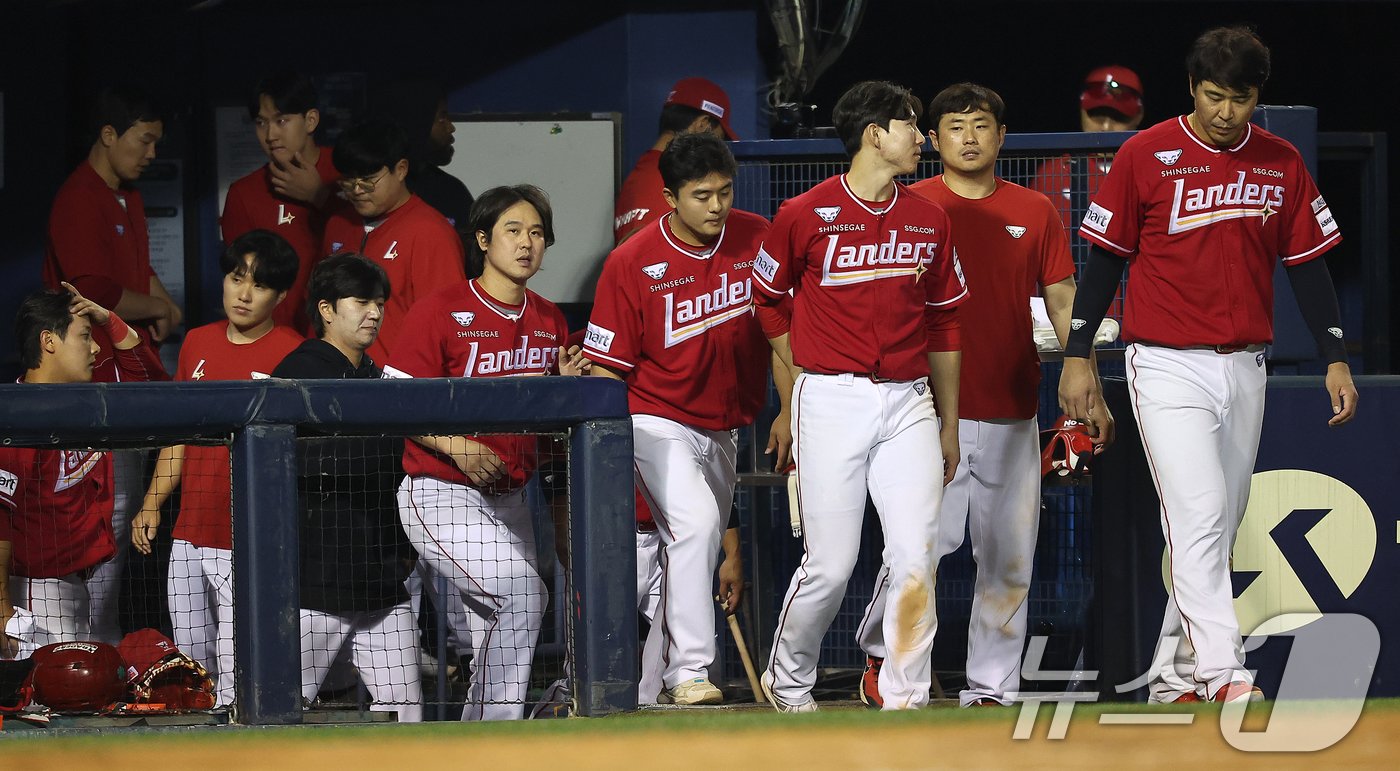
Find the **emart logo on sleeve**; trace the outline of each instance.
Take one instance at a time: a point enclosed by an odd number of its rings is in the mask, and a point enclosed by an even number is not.
[[[0,468],[0,495],[8,497],[13,497],[17,491],[18,485],[18,475]]]

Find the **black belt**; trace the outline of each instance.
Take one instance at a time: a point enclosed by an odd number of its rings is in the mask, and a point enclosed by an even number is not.
[[[1221,344],[1217,345],[1212,345],[1190,346],[1185,349],[1191,350],[1209,350],[1219,354],[1231,354],[1241,352],[1262,352],[1265,348],[1264,344]]]
[[[851,375],[852,377],[865,379],[878,384],[882,383],[897,382],[896,378],[885,377],[873,372],[830,373],[811,371],[810,374],[832,377],[838,377],[842,375]]]

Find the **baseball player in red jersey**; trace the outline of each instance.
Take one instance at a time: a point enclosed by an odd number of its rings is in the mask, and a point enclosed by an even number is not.
[[[1194,111],[1144,130],[1123,145],[1079,232],[1094,245],[1075,304],[1059,394],[1069,417],[1092,422],[1101,419],[1102,399],[1088,354],[1091,339],[1127,261],[1131,263],[1123,328],[1130,395],[1158,495],[1170,562],[1171,587],[1150,688],[1152,702],[1262,699],[1244,662],[1241,635],[1233,605],[1229,561],[1236,533],[1246,508],[1262,423],[1265,389],[1264,349],[1272,338],[1272,275],[1275,259],[1283,260],[1304,317],[1328,363],[1325,383],[1334,411],[1328,425],[1344,424],[1354,416],[1358,397],[1346,360],[1335,293],[1324,262],[1316,259],[1341,241],[1340,231],[1294,146],[1249,122],[1270,68],[1270,50],[1247,28],[1216,28],[1198,37],[1187,60]]]
[[[968,296],[956,255],[949,248],[949,220],[941,207],[910,193],[893,178],[916,170],[924,137],[916,125],[922,106],[906,89],[886,82],[863,82],[849,89],[836,104],[833,121],[853,162],[847,171],[782,204],[752,270],[757,300],[772,305],[794,290],[790,340],[792,362],[802,370],[794,387],[792,410],[805,555],[791,582],[779,618],[772,655],[761,683],[778,711],[812,711],[819,645],[837,610],[858,553],[867,489],[877,508],[885,536],[884,559],[890,570],[889,606],[896,609],[883,620],[889,652],[878,683],[887,709],[915,708],[927,704],[931,682],[930,653],[936,626],[933,590],[935,525],[943,487],[958,466],[958,322],[952,310]]]
[[[462,240],[445,217],[411,193],[405,181],[409,170],[407,137],[398,125],[382,121],[368,121],[352,127],[339,137],[334,153],[335,164],[342,177],[338,183],[346,200],[335,207],[324,236],[324,255],[350,250],[361,254],[385,269],[394,292],[384,310],[380,334],[367,353],[377,362],[387,362],[393,359],[394,346],[409,309],[420,300],[446,286],[459,284],[465,276]]]
[[[1019,687],[1019,674],[1040,506],[1040,454],[1036,418],[1041,367],[1032,336],[1026,298],[1043,293],[1051,319],[1062,342],[1067,334],[1075,289],[1074,268],[1065,234],[1052,204],[1044,195],[995,177],[995,162],[1005,137],[1004,102],[993,89],[963,82],[943,90],[930,101],[927,114],[934,127],[928,135],[943,164],[943,173],[908,188],[941,206],[958,226],[950,243],[974,291],[958,310],[960,324],[979,332],[963,344],[959,394],[959,438],[962,461],[944,492],[934,553],[935,562],[956,550],[970,533],[977,572],[968,639],[967,688],[959,695],[962,706],[1005,704]],[[883,568],[857,635],[869,658],[860,693],[868,705],[879,706],[878,675],[886,650],[882,624],[886,608],[887,576]]]
[[[509,720],[522,718],[534,649],[542,623],[547,594],[539,574],[532,520],[523,489],[538,465],[537,437],[521,435],[467,436],[422,436],[406,442],[403,465],[407,475],[399,489],[398,504],[405,531],[423,561],[450,580],[467,602],[474,646],[471,679],[462,720]],[[569,337],[564,316],[554,304],[527,289],[526,282],[539,271],[545,250],[553,241],[552,213],[545,193],[532,185],[488,189],[475,201],[469,221],[476,258],[484,262],[483,276],[443,288],[413,306],[404,322],[406,330],[385,368],[385,377],[510,377],[556,374],[579,375],[586,360],[562,347]]]
[[[331,185],[340,177],[332,163],[331,152],[317,146],[313,135],[320,123],[315,86],[307,75],[285,71],[260,80],[247,108],[260,144],[270,162],[234,182],[229,188],[220,220],[221,235],[226,244],[252,229],[265,229],[279,234],[292,246],[301,261],[297,277],[285,300],[274,310],[274,323],[305,333],[309,324],[305,304],[306,286],[312,267],[320,257],[326,217],[323,210],[331,200]]]
[[[232,703],[234,683],[230,457],[226,446],[177,445],[160,450],[152,480],[132,527],[132,542],[141,553],[150,554],[160,519],[160,508],[178,486],[181,490],[180,509],[174,528],[167,588],[174,640],[181,649],[203,664],[216,679],[220,705]],[[275,325],[271,314],[292,286],[298,270],[298,257],[287,242],[270,231],[255,230],[236,238],[219,258],[224,273],[223,304],[227,319],[192,329],[181,346],[176,381],[261,379],[268,377],[280,361],[303,341],[300,335],[287,327]]]
[[[52,450],[0,446],[0,659],[17,654],[17,645],[4,633],[17,607],[33,613],[33,639],[23,640],[27,649],[65,641],[90,639],[92,634],[90,609],[98,568],[113,557],[116,548],[112,532],[112,464],[108,453],[88,449]],[[18,382],[36,384],[90,382],[99,348],[92,330],[101,327],[113,345],[116,372],[119,380],[158,380],[167,378],[152,348],[117,316],[84,296],[66,281],[61,290],[40,290],[25,298],[16,317],[15,332],[25,372]]]
[[[652,147],[641,156],[623,183],[615,205],[615,243],[620,244],[632,235],[670,212],[672,208],[662,193],[664,186],[658,165],[661,154],[675,137],[688,133],[707,133],[731,140],[738,139],[729,122],[730,101],[726,93],[716,84],[705,78],[683,78],[673,86],[665,101],[660,115],[658,136]]]
[[[659,167],[670,214],[643,228],[609,256],[600,277],[584,348],[597,373],[627,382],[639,489],[655,519],[660,540],[661,602],[652,626],[660,625],[664,647],[661,701],[687,705],[720,703],[724,696],[708,677],[714,654],[713,576],[733,497],[737,455],[735,429],[750,424],[764,404],[770,349],[752,306],[751,266],[769,224],[758,215],[731,209],[736,164],[721,140],[709,134],[693,133],[677,136],[660,156]],[[775,324],[787,330],[775,311],[764,308]]]

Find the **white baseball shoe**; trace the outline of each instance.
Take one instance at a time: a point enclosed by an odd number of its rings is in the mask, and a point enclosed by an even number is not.
[[[815,712],[820,710],[817,703],[809,694],[805,701],[795,702],[788,702],[780,699],[773,693],[773,678],[770,672],[765,671],[760,679],[760,685],[764,695],[777,712],[792,713]]]
[[[659,703],[669,703],[683,706],[706,705],[719,704],[723,702],[723,695],[720,689],[714,685],[706,678],[701,677],[682,683],[672,688],[664,689],[660,695]]]

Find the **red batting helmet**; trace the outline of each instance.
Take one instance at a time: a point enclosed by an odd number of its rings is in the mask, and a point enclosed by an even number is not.
[[[122,699],[126,689],[123,661],[116,648],[108,644],[92,641],[50,643],[33,654],[34,669],[32,677],[35,701],[57,712],[93,712],[100,711]]]
[[[1062,415],[1050,429],[1041,432],[1042,455],[1042,478],[1045,483],[1071,484],[1090,474],[1090,462],[1094,452],[1094,446],[1086,425]]]

